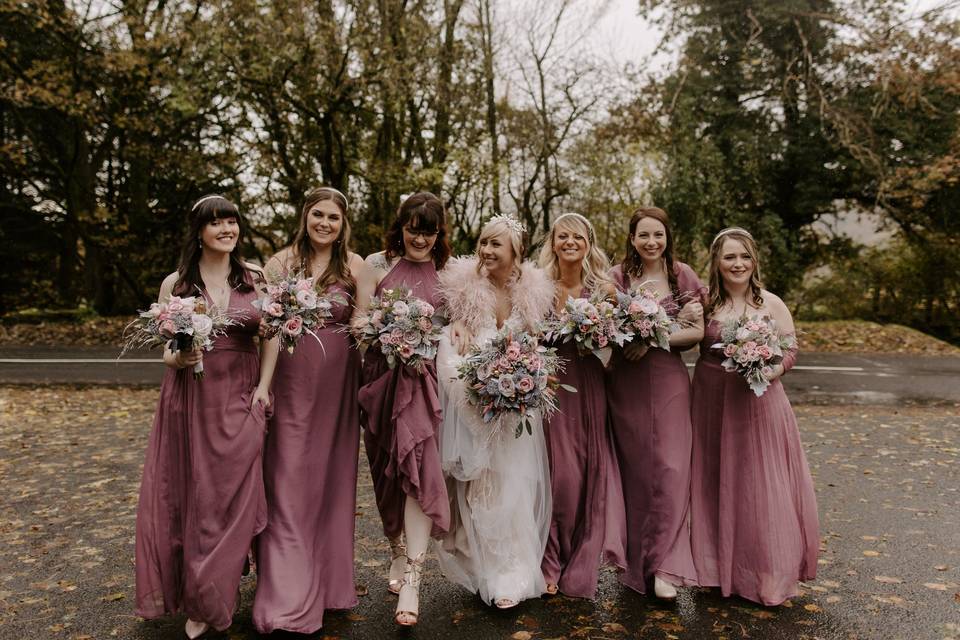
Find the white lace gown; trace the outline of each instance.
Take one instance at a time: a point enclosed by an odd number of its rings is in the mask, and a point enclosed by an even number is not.
[[[457,367],[463,359],[449,342],[449,327],[444,330],[439,346],[437,361],[440,403],[443,408],[443,420],[440,431],[441,457],[451,503],[451,530],[437,545],[440,568],[447,578],[480,595],[489,605],[500,599],[519,601],[540,596],[546,590],[540,567],[549,532],[551,509],[551,495],[547,453],[540,414],[532,419],[532,435],[525,431],[518,439],[514,434],[514,422],[506,424],[491,438],[491,425],[483,423],[476,408],[466,402],[463,381],[457,379]],[[477,344],[489,343],[497,330],[491,325],[474,337]],[[507,323],[520,325],[512,316]]]

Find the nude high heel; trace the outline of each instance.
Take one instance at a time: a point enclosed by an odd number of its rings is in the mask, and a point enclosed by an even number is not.
[[[425,552],[421,552],[415,559],[407,558],[406,568],[395,618],[396,623],[401,626],[413,626],[417,624],[419,615],[419,591],[423,566],[425,561]],[[406,605],[401,610],[401,602],[405,597],[409,598],[411,589],[415,598],[415,603],[413,607]]]

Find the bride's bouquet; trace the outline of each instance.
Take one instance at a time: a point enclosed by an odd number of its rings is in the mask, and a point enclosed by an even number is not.
[[[139,317],[127,326],[124,331],[124,345],[121,356],[131,348],[150,348],[167,345],[173,351],[188,351],[199,349],[209,351],[213,349],[213,338],[224,335],[227,327],[237,322],[215,307],[208,312],[203,297],[187,297],[171,296],[166,303],[153,303],[148,310],[139,312]],[[204,374],[202,362],[195,364],[193,371],[195,379],[202,379]]]
[[[464,380],[468,402],[479,409],[483,422],[501,424],[504,417],[511,415],[520,415],[514,434],[518,438],[525,430],[532,435],[531,413],[538,408],[546,416],[557,410],[556,390],[560,387],[573,392],[577,390],[567,385],[560,385],[555,376],[562,365],[555,349],[540,345],[536,338],[527,333],[503,330],[485,348],[474,346],[458,368],[458,377]]]
[[[611,356],[613,343],[622,346],[629,338],[629,334],[624,331],[622,319],[618,313],[618,306],[600,295],[595,294],[588,299],[568,297],[563,309],[556,318],[546,323],[545,338],[549,341],[559,340],[563,342],[575,341],[581,353],[593,353],[606,366]]]
[[[262,312],[262,319],[268,337],[279,335],[281,348],[285,348],[290,354],[294,354],[295,346],[304,335],[310,335],[321,342],[315,332],[325,326],[326,321],[333,317],[332,308],[334,303],[344,304],[345,300],[340,295],[322,296],[317,294],[313,280],[301,274],[292,274],[266,286],[266,297],[255,300],[252,304]]]
[[[640,286],[631,294],[617,293],[617,313],[621,326],[621,330],[628,335],[627,341],[643,343],[651,347],[656,347],[670,351],[669,338],[671,333],[677,330],[678,325],[669,315],[666,309],[660,304],[655,291]]]
[[[721,342],[714,344],[711,348],[720,349],[726,358],[721,364],[727,372],[735,372],[743,376],[756,396],[760,397],[768,387],[773,376],[773,367],[783,361],[783,351],[795,348],[796,342],[795,336],[780,336],[777,331],[775,321],[767,316],[748,316],[744,315],[739,318],[733,318],[726,321],[721,325]]]
[[[359,344],[369,347],[377,346],[386,357],[388,365],[392,370],[399,361],[422,372],[423,363],[436,358],[443,320],[431,304],[415,296],[407,289],[397,288],[384,290],[381,296],[372,298],[367,316],[360,324]]]

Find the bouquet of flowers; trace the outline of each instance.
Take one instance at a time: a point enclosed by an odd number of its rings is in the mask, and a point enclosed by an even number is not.
[[[539,344],[536,338],[525,332],[511,332],[504,329],[484,348],[474,346],[458,368],[458,377],[464,380],[468,403],[478,407],[484,423],[496,422],[500,424],[506,415],[520,415],[514,434],[518,438],[525,430],[532,435],[531,411],[539,409],[547,416],[557,409],[556,390],[561,387],[574,393],[576,389],[568,385],[560,385],[555,376],[562,364],[554,349]]]
[[[550,341],[559,340],[566,342],[573,339],[582,353],[591,352],[606,366],[611,356],[613,343],[622,346],[631,337],[624,330],[622,320],[618,313],[617,304],[595,294],[588,299],[568,297],[563,310],[556,318],[546,324],[546,339]]]
[[[323,296],[316,294],[314,280],[301,274],[292,274],[266,286],[267,296],[251,303],[262,312],[268,336],[279,335],[281,347],[293,355],[296,344],[305,335],[310,335],[321,342],[315,331],[323,328],[327,320],[333,318],[332,307],[334,303],[345,303],[341,295]]]
[[[669,337],[672,332],[677,330],[678,325],[669,315],[667,311],[660,303],[655,292],[641,286],[631,294],[617,293],[617,311],[623,331],[628,334],[628,341],[635,341],[644,343],[651,347],[658,347],[665,350],[670,351]]]
[[[413,295],[409,289],[396,288],[384,290],[381,296],[372,297],[368,314],[361,326],[359,343],[371,347],[379,344],[380,351],[386,356],[389,368],[394,368],[398,361],[422,372],[423,363],[436,357],[443,320],[431,304]]]
[[[139,313],[139,317],[124,329],[125,342],[121,355],[131,348],[150,348],[166,345],[173,351],[201,349],[208,351],[213,350],[213,338],[224,334],[227,327],[237,323],[234,319],[214,308],[211,312],[206,310],[205,300],[201,297],[187,297],[171,296],[166,303],[153,303],[148,310]],[[202,362],[195,364],[193,371],[195,379],[202,379],[204,374]]]
[[[768,387],[773,376],[773,367],[783,361],[783,352],[796,346],[795,336],[779,336],[774,320],[767,316],[756,316],[748,317],[744,315],[739,318],[733,318],[724,322],[721,327],[721,342],[714,344],[712,348],[721,350],[726,359],[721,363],[726,371],[735,372],[744,377],[757,397],[761,396]]]

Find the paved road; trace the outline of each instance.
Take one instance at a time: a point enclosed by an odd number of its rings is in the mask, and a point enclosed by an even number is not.
[[[960,404],[960,357],[937,357],[811,353],[802,354],[798,366],[784,379],[788,392],[793,402],[815,404],[835,404],[899,405],[906,404]],[[0,347],[0,384],[57,384],[154,386],[159,384],[164,371],[157,352],[138,352],[117,360],[117,349],[109,347],[69,348],[51,347]],[[697,354],[690,352],[683,356],[691,366]]]
[[[388,548],[382,534],[365,460],[361,452],[357,505],[356,580],[362,595],[354,610],[327,613],[324,630],[311,636],[275,636],[331,640],[429,639],[490,640],[604,639],[753,640],[960,640],[960,411],[952,407],[801,406],[796,410],[819,502],[821,546],[818,574],[788,606],[765,608],[709,590],[684,589],[677,604],[662,603],[619,586],[613,573],[603,572],[600,592],[594,601],[559,598],[533,599],[510,611],[496,611],[439,575],[434,559],[428,561],[423,592],[422,623],[412,632],[397,631],[391,620],[396,601],[384,589]],[[183,640],[182,615],[146,623],[133,616],[133,529],[143,453],[157,395],[156,389],[101,387],[0,387],[0,639],[108,640]],[[252,575],[243,581],[241,606],[229,631],[209,635],[209,640],[257,640],[250,618],[256,579]]]

